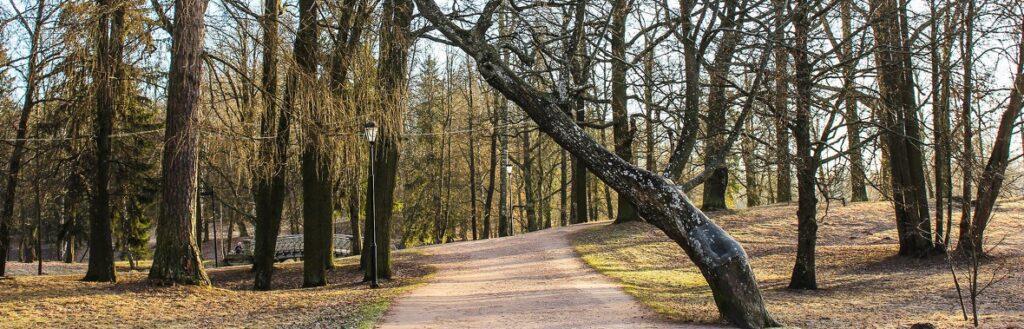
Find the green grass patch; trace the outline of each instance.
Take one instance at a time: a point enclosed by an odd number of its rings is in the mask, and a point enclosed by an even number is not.
[[[619,282],[625,291],[636,298],[642,304],[671,320],[704,323],[718,323],[719,319],[710,290],[700,272],[690,264],[688,259],[679,246],[654,232],[644,223],[629,223],[618,225],[603,225],[584,229],[572,235],[571,239],[575,249],[586,263],[599,272]]]

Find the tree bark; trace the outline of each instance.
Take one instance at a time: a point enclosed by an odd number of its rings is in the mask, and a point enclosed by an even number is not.
[[[615,153],[621,158],[628,162],[633,162],[632,148],[633,136],[630,130],[630,125],[627,108],[626,64],[626,19],[631,11],[631,6],[627,0],[614,0],[612,4],[612,18],[610,31],[611,35],[611,106],[613,122],[613,136]],[[622,223],[640,220],[634,207],[623,196],[618,196],[616,201],[618,212],[615,216],[615,223]]]
[[[701,210],[708,211],[727,209],[726,196],[729,184],[729,169],[724,161],[720,163],[714,159],[722,153],[728,154],[729,150],[726,144],[726,118],[731,104],[726,95],[727,84],[726,80],[731,68],[732,61],[741,36],[740,31],[734,28],[743,24],[737,22],[738,1],[733,0],[725,0],[723,20],[719,28],[723,30],[723,36],[717,48],[713,65],[709,68],[710,86],[708,101],[708,112],[706,125],[708,134],[706,142],[705,159],[705,170],[714,170],[704,183],[702,204]]]
[[[1024,31],[1022,33],[1018,50],[1018,66],[1008,105],[1001,118],[1000,123],[990,156],[978,182],[977,199],[977,205],[974,210],[973,220],[965,234],[962,230],[958,243],[958,249],[962,252],[968,252],[973,255],[982,255],[984,251],[984,233],[991,218],[995,203],[999,195],[1005,176],[1005,172],[1010,160],[1010,145],[1015,124],[1020,116],[1024,104],[1022,94],[1024,90]],[[1020,26],[1024,28],[1024,20]]]
[[[118,1],[97,0],[101,13],[98,20],[97,51],[97,61],[94,80],[96,87],[96,117],[94,133],[96,144],[96,172],[93,178],[93,191],[90,206],[91,210],[89,244],[90,254],[87,272],[83,280],[95,282],[116,282],[116,274],[114,268],[111,207],[109,185],[110,176],[111,136],[117,96],[122,92],[120,80],[117,72],[120,66],[122,44],[124,37],[124,5]]]
[[[642,217],[663,231],[684,250],[700,269],[711,287],[716,303],[722,315],[735,325],[747,328],[760,328],[778,325],[766,310],[757,284],[742,247],[723,230],[692,205],[683,193],[668,180],[659,175],[635,167],[610,152],[584,133],[564,112],[565,101],[535,89],[507,67],[500,59],[495,48],[481,40],[481,34],[473,34],[453,24],[431,0],[416,0],[420,13],[434,25],[450,41],[476,60],[481,74],[489,84],[518,105],[537,123],[539,129],[575,156],[602,180],[636,205]]]
[[[783,203],[788,203],[792,201],[792,159],[790,153],[790,142],[789,129],[785,126],[789,123],[788,98],[788,75],[787,71],[789,59],[787,45],[785,41],[785,29],[777,28],[773,35],[777,43],[774,47],[775,71],[775,91],[772,98],[776,116],[776,145],[775,160],[777,168],[776,177],[776,202]],[[772,3],[774,8],[777,27],[785,26],[788,21],[786,17],[786,2],[782,0],[773,0]]]
[[[21,162],[25,152],[29,121],[36,104],[36,94],[38,86],[40,45],[44,20],[43,12],[46,5],[45,0],[40,0],[37,5],[36,16],[32,33],[27,66],[25,77],[26,85],[23,102],[10,158],[8,163],[7,178],[0,211],[0,277],[5,276],[7,256],[10,248],[10,229],[13,219],[18,177],[22,164]]]
[[[280,13],[280,0],[264,0],[264,15],[261,20],[263,32],[263,42],[262,85],[264,92],[263,97],[265,109],[261,117],[261,136],[273,136],[261,140],[259,148],[260,160],[266,161],[266,168],[255,167],[256,175],[254,198],[256,210],[254,256],[253,261],[255,273],[254,290],[270,290],[272,286],[277,239],[280,231],[285,198],[288,151],[291,115],[290,106],[278,111],[277,100],[278,80],[277,65],[280,40],[278,34],[278,17]]]
[[[810,24],[808,19],[809,3],[805,0],[798,0],[794,6],[793,19],[795,35],[792,55],[796,71],[796,110],[793,126],[793,133],[797,148],[798,212],[797,210],[798,224],[797,255],[789,285],[789,289],[817,289],[815,256],[817,224],[816,212],[817,200],[816,195],[818,160],[814,155],[811,133],[812,117],[811,109],[812,99],[812,65],[808,58],[808,44]]]
[[[197,191],[197,176],[199,125],[199,106],[203,66],[204,14],[207,4],[206,0],[176,0],[172,37],[170,74],[168,81],[167,111],[162,168],[162,188],[161,209],[157,231],[157,243],[149,278],[160,281],[186,284],[209,285],[209,281],[202,263],[194,232],[195,218],[195,198]]]
[[[357,183],[349,184],[348,201],[348,208],[350,220],[350,226],[352,234],[352,238],[350,242],[350,255],[362,254],[361,247],[361,242],[359,220],[360,214],[358,188]]]
[[[864,163],[861,146],[862,141],[861,136],[862,126],[857,104],[857,100],[854,94],[856,66],[858,62],[853,54],[852,13],[852,0],[842,0],[840,7],[841,24],[843,45],[842,52],[844,82],[843,103],[845,110],[845,115],[847,134],[847,142],[849,147],[851,202],[857,202],[868,201]]]
[[[683,128],[680,133],[679,139],[673,149],[669,161],[664,170],[664,176],[674,181],[679,179],[683,171],[688,164],[697,140],[697,136],[700,130],[700,78],[700,67],[703,56],[698,51],[693,23],[690,18],[696,5],[697,0],[680,0],[681,22],[679,29],[679,34],[683,48],[684,63],[685,91],[683,121]]]
[[[303,237],[303,287],[323,286],[327,284],[327,269],[333,267],[333,223],[332,218],[333,204],[330,179],[331,174],[324,136],[326,132],[324,109],[315,108],[316,102],[311,99],[316,88],[319,42],[319,6],[315,0],[300,0],[299,5],[299,25],[296,35],[293,52],[296,66],[287,88],[286,94],[291,95],[291,99],[286,99],[285,106],[290,106],[294,110],[300,108],[307,117],[304,124],[303,148],[301,158]]]
[[[492,131],[490,138],[490,168],[488,172],[488,185],[485,199],[483,219],[482,239],[488,239],[491,237],[492,229],[493,199],[495,187],[495,178],[498,168],[498,151],[497,147],[498,139],[497,135]]]
[[[510,130],[508,116],[508,108],[507,101],[503,99],[497,98],[499,113],[499,121],[504,127],[501,134],[498,139],[501,155],[501,168],[498,169],[499,176],[498,181],[499,188],[498,201],[498,228],[497,237],[510,236],[511,218],[510,202],[509,198],[510,192],[509,174],[506,168],[511,165],[508,147]]]
[[[974,90],[973,81],[973,64],[974,56],[973,49],[974,41],[973,28],[975,7],[973,1],[963,1],[966,8],[964,20],[964,29],[962,50],[963,54],[963,100],[961,110],[961,124],[963,128],[963,145],[962,166],[963,180],[962,185],[963,191],[958,242],[973,243],[972,235],[973,223],[971,210],[974,199],[972,195],[973,189],[975,164],[974,135],[972,124],[973,94]],[[957,250],[962,251],[971,251],[978,250],[980,246],[964,246],[958,245]]]
[[[585,27],[586,6],[588,1],[583,0],[576,3],[572,13],[574,22],[570,38],[566,47],[566,55],[569,59],[569,76],[573,91],[590,83],[590,75],[588,61],[586,54]],[[572,184],[572,214],[571,223],[575,224],[587,222],[590,208],[588,197],[587,170],[580,160],[574,154],[571,158]],[[568,101],[572,104],[570,112],[574,114],[578,125],[586,121],[586,107],[581,95],[576,95]],[[582,89],[577,93],[585,93]]]
[[[871,0],[870,5],[873,16],[871,22],[876,42],[875,53],[879,89],[881,97],[880,122],[888,149],[888,159],[900,249],[899,254],[903,256],[925,257],[935,249],[931,237],[930,220],[925,185],[924,165],[920,142],[920,129],[914,97],[914,85],[908,41],[906,35],[906,16],[903,8],[899,6],[896,0]]]
[[[471,222],[472,240],[477,240],[479,237],[478,230],[477,193],[478,187],[476,165],[476,158],[477,154],[476,143],[476,137],[474,133],[474,124],[476,112],[475,110],[473,93],[475,78],[472,73],[471,67],[467,63],[468,81],[467,89],[468,97],[468,107],[469,113],[467,121],[469,136],[468,135],[469,143],[469,176]]]

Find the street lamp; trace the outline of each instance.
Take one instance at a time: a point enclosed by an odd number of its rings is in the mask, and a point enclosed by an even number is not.
[[[370,211],[371,217],[369,221],[371,234],[370,247],[372,280],[370,286],[372,288],[379,288],[378,279],[377,244],[376,237],[377,239],[375,212],[375,194],[374,187],[375,174],[374,170],[375,144],[377,137],[377,127],[374,121],[368,121],[363,127],[365,138],[369,142],[370,150],[370,195],[371,203]]]
[[[508,188],[508,196],[509,200],[508,205],[508,218],[509,222],[507,227],[509,236],[514,236],[514,209],[512,191],[513,191],[511,182],[513,167],[511,161],[506,161],[506,172],[508,176],[507,182]]]

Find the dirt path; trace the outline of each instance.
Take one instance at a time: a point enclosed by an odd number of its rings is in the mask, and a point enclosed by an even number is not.
[[[697,328],[661,321],[657,315],[643,307],[617,285],[593,270],[580,260],[567,239],[568,234],[584,226],[546,230],[514,237],[443,245],[423,249],[433,258],[429,261],[438,267],[438,271],[427,285],[397,300],[381,322],[379,328],[672,328]]]

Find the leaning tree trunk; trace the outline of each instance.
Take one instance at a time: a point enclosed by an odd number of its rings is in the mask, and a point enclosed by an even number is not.
[[[288,150],[288,144],[290,136],[290,111],[278,111],[277,100],[278,81],[277,76],[277,49],[280,41],[278,35],[278,21],[280,0],[266,0],[264,14],[261,21],[263,30],[263,48],[262,80],[264,105],[265,109],[261,119],[261,136],[274,136],[274,138],[261,140],[259,148],[260,159],[267,162],[266,168],[257,168],[254,198],[256,210],[254,255],[253,262],[255,273],[254,289],[259,290],[269,290],[272,286],[276,248],[276,243],[280,230],[285,199]]]
[[[93,191],[91,199],[91,210],[89,242],[90,254],[87,272],[83,280],[97,282],[116,282],[112,238],[112,223],[109,186],[110,172],[111,137],[117,93],[121,92],[116,72],[120,63],[120,44],[123,40],[123,30],[124,10],[117,1],[99,0],[101,14],[98,21],[97,50],[97,62],[95,70],[96,98],[96,117],[94,134],[96,143],[96,172],[93,178]]]
[[[200,86],[203,66],[204,14],[207,4],[206,0],[175,0],[176,13],[172,33],[171,62],[168,82],[167,111],[162,168],[162,189],[161,208],[157,230],[157,242],[149,277],[154,280],[187,284],[210,285],[202,262],[194,233],[197,184]]]
[[[476,60],[482,77],[493,87],[522,108],[539,127],[545,133],[584,164],[599,178],[637,206],[640,215],[665,233],[682,248],[701,271],[711,288],[717,305],[723,317],[735,325],[747,328],[760,328],[778,325],[765,308],[761,294],[745,253],[739,243],[697,209],[673,183],[659,175],[637,168],[613,154],[591,138],[565,114],[561,105],[567,100],[557,99],[534,88],[502,62],[495,48],[481,39],[482,33],[471,33],[455,25],[447,18],[432,0],[416,0],[420,13],[426,18],[455,45],[459,47]]]
[[[962,252],[969,252],[974,255],[979,255],[983,253],[984,233],[990,219],[1005,177],[1005,172],[1010,160],[1010,145],[1015,124],[1020,116],[1024,102],[1021,97],[1024,92],[1024,33],[1023,31],[1019,48],[1019,57],[1018,66],[1008,105],[1002,116],[990,157],[978,182],[977,195],[977,205],[974,210],[974,215],[966,234],[961,234],[958,244],[958,249]],[[1024,27],[1023,21],[1020,27]]]

